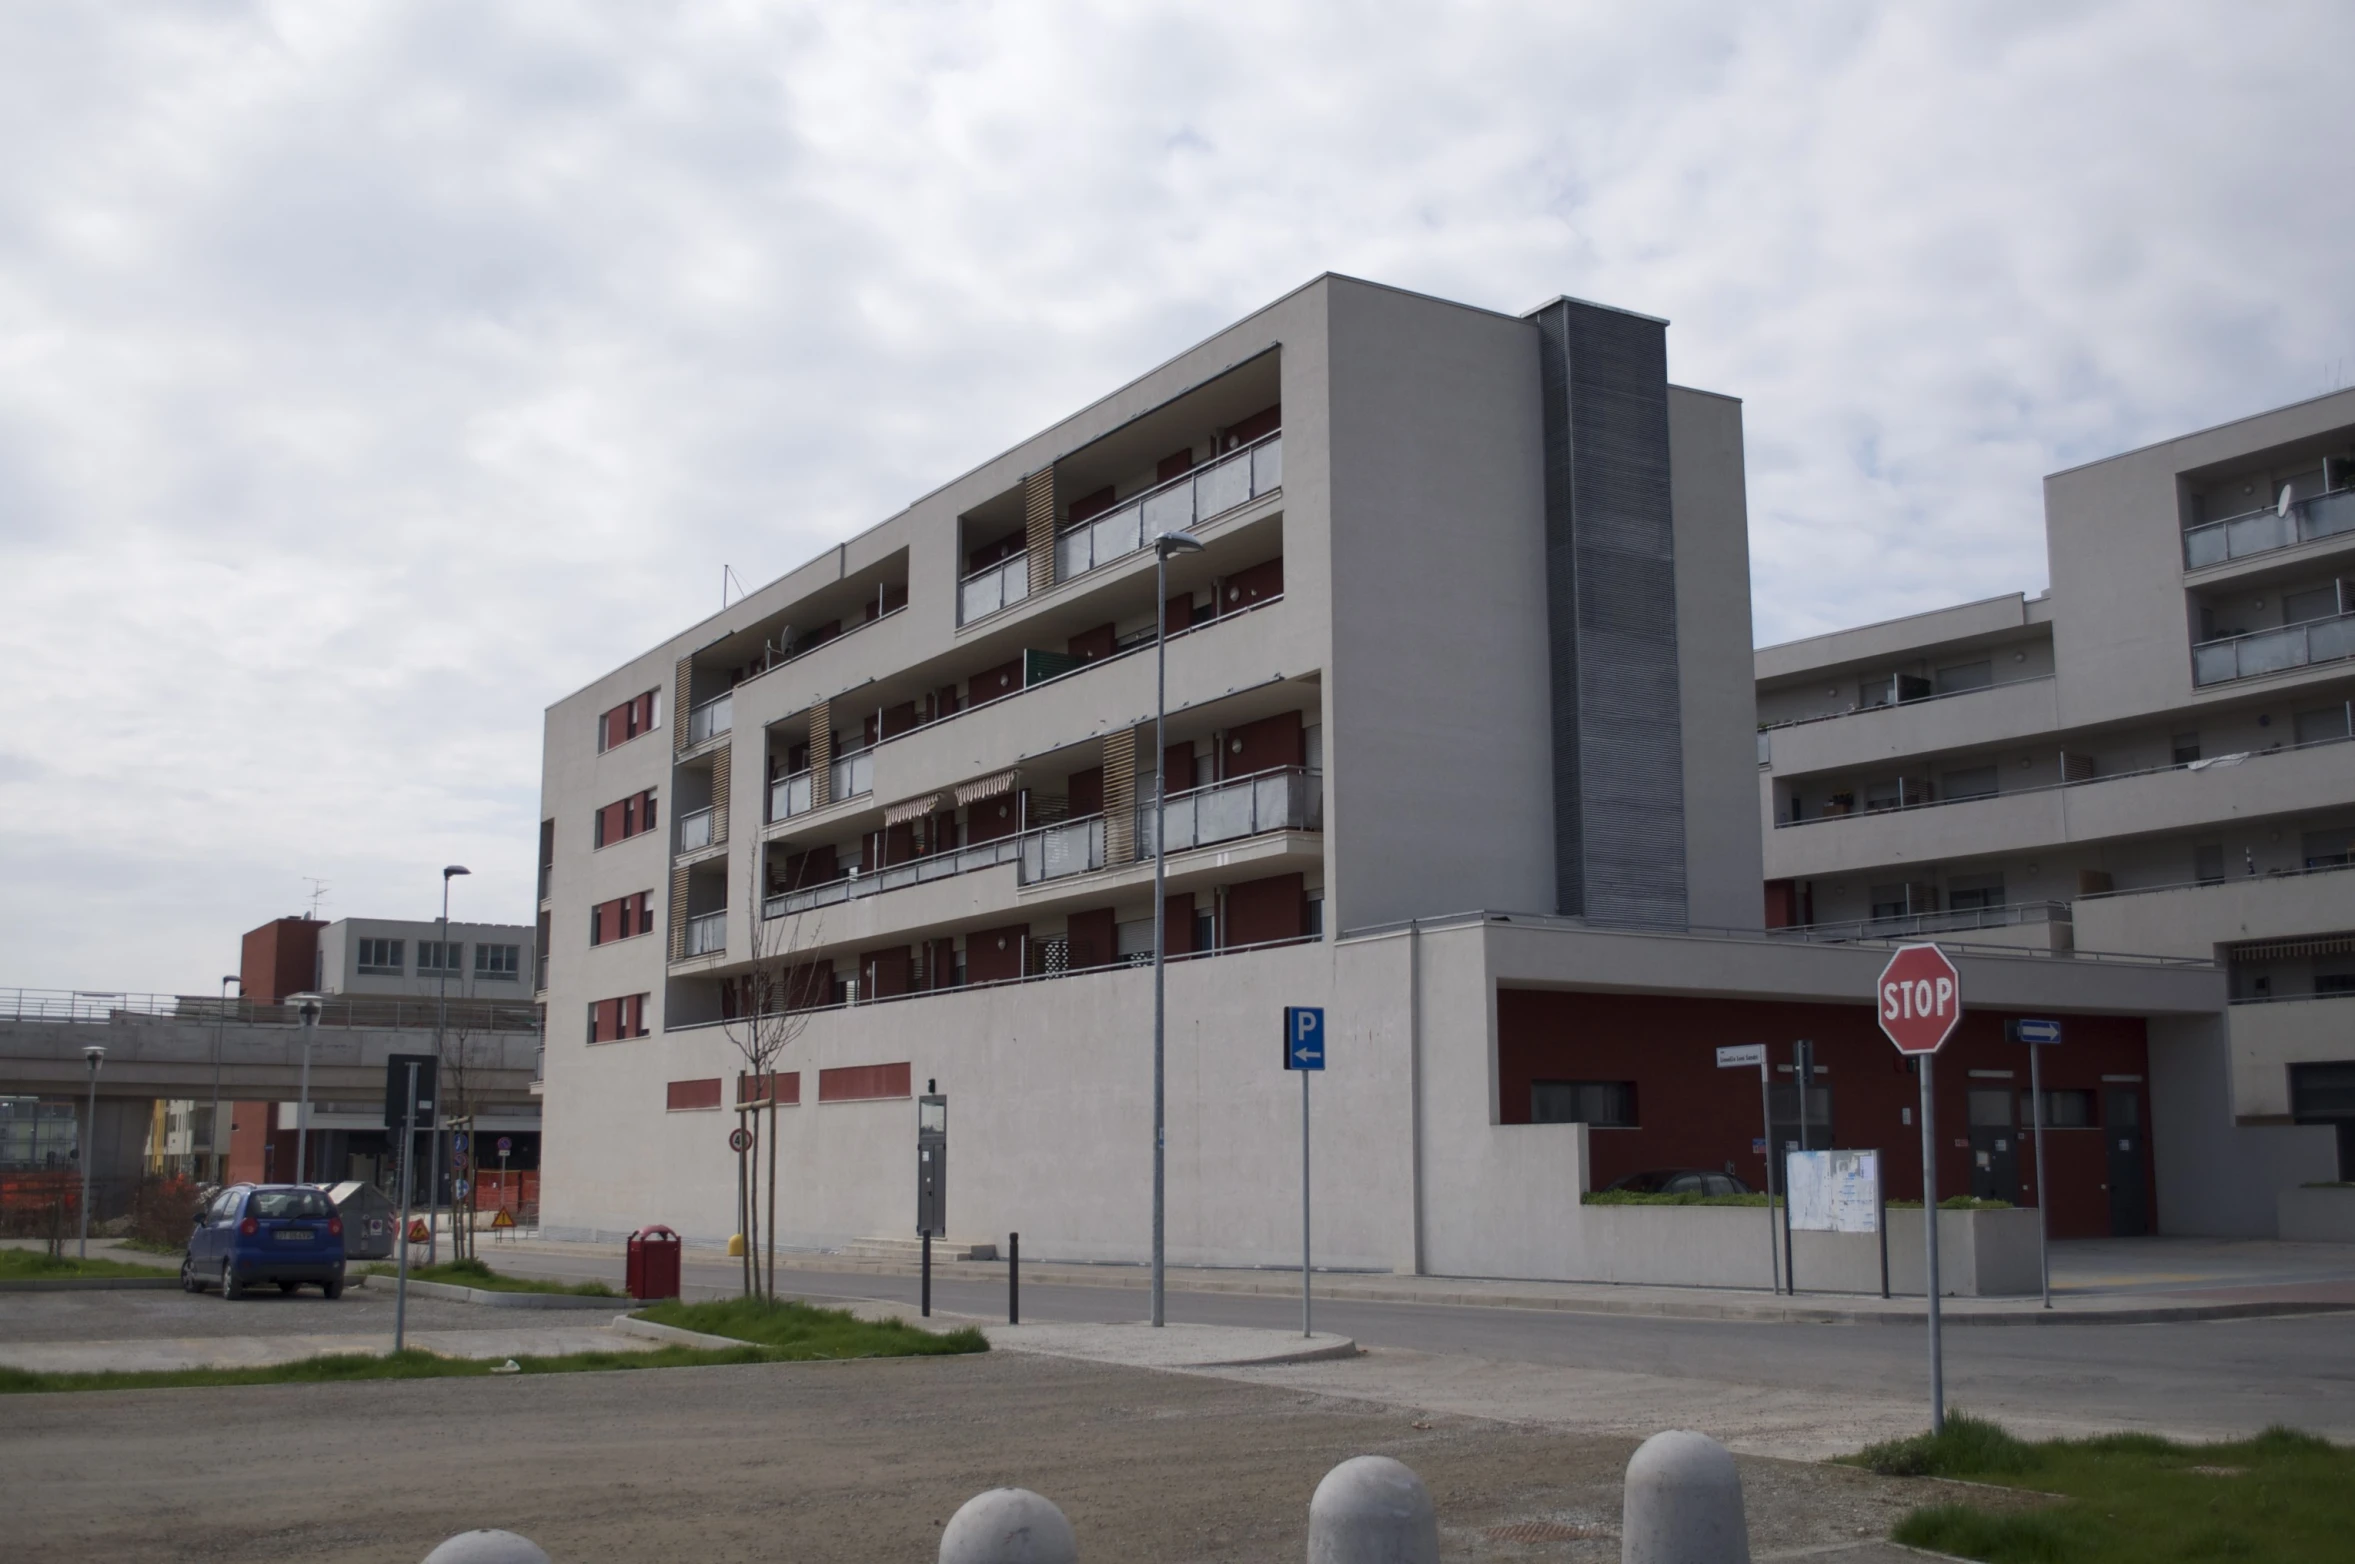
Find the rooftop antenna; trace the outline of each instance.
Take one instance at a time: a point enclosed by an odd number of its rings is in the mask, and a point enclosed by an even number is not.
[[[730,565],[723,563],[723,574],[722,607],[728,606],[728,588],[732,581],[735,587],[738,600],[748,595],[740,577],[736,576]]]
[[[311,901],[309,916],[312,921],[317,921],[321,904],[329,887],[329,883],[321,878],[305,876],[306,882],[312,886]]]

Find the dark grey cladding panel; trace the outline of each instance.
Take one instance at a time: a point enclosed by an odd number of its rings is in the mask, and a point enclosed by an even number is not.
[[[1537,312],[1544,428],[1558,910],[1602,919],[1681,926],[1686,918],[1682,765],[1664,326],[1638,316],[1564,299]]]

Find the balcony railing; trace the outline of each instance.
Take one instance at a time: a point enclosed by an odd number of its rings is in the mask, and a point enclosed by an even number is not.
[[[1023,553],[965,577],[959,587],[959,623],[963,625],[1026,599],[1029,588],[1027,553]]]
[[[2355,656],[2355,614],[2343,614],[2193,646],[2194,683],[2203,686]]]
[[[1817,942],[1899,939],[2031,924],[2072,922],[2071,904],[2058,901],[2035,901],[1982,907],[1919,912],[1769,929],[1771,937]]]
[[[678,816],[678,851],[687,852],[711,846],[714,838],[714,809],[706,808]]]
[[[1229,782],[1198,788],[1167,798],[1168,850],[1173,852],[1276,830],[1316,830],[1321,828],[1321,773],[1301,768],[1280,768]],[[1139,856],[1150,858],[1156,851],[1155,805],[1148,799],[1138,805]]]
[[[1060,534],[1056,541],[1056,580],[1067,580],[1140,551],[1159,534],[1184,530],[1281,488],[1282,438],[1279,432],[1141,494],[1105,514],[1079,524]]]
[[[689,958],[724,951],[726,943],[726,910],[722,910],[689,917],[685,931],[685,953]]]
[[[1103,868],[1107,862],[1105,820],[1101,815],[1050,825],[1024,834],[1019,883],[1029,885]]]
[[[2294,503],[2285,514],[2271,507],[2187,529],[2183,536],[2186,568],[2195,569],[2340,534],[2355,530],[2355,489],[2341,489]]]
[[[806,769],[772,781],[770,789],[769,819],[772,823],[809,811],[812,806],[812,773]]]
[[[2041,673],[1997,681],[1964,689],[1909,696],[1894,702],[1852,705],[1840,710],[1770,721],[1760,724],[1760,764],[1768,763],[1770,756],[1768,741],[1762,736],[1772,731],[1935,702],[1944,702],[2028,683],[2051,683],[2053,674]]]
[[[688,743],[690,748],[732,730],[732,691],[714,698],[693,709],[689,716]]]
[[[764,902],[764,916],[772,918],[842,903],[872,895],[1018,861],[1024,837],[1011,835],[887,866],[873,873],[852,875],[831,882],[770,897]]]
[[[873,751],[871,747],[836,759],[830,765],[830,804],[871,793],[873,788]],[[773,823],[806,813],[814,807],[811,770],[805,769],[774,781],[770,785],[769,822]]]
[[[837,801],[872,793],[874,750],[870,748],[837,758],[832,763],[830,778],[832,800]]]

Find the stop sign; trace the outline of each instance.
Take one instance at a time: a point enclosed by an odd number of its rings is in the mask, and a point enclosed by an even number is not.
[[[1934,1054],[1953,1032],[1962,1015],[1958,975],[1952,963],[1934,943],[1901,946],[1883,969],[1877,987],[1880,1026],[1902,1054],[1920,1055]]]

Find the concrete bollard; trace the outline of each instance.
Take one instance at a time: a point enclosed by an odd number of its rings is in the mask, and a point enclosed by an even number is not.
[[[1714,1439],[1693,1431],[1666,1431],[1650,1437],[1633,1455],[1626,1471],[1622,1535],[1622,1564],[1750,1564],[1740,1479],[1732,1455]]]
[[[1078,1552],[1072,1527],[1058,1507],[1039,1494],[1019,1488],[996,1488],[975,1496],[963,1505],[944,1527],[938,1556],[939,1564],[1076,1564]]]
[[[1309,1564],[1437,1564],[1439,1553],[1435,1509],[1426,1487],[1412,1469],[1389,1457],[1359,1456],[1337,1465],[1321,1481],[1311,1501],[1307,1555]]]
[[[427,1555],[422,1564],[550,1564],[549,1555],[528,1539],[506,1530],[469,1530],[446,1539]]]

